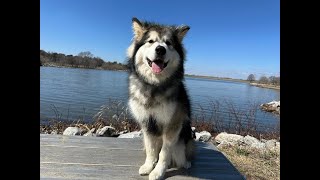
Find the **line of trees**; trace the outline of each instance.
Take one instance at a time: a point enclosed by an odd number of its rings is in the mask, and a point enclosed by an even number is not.
[[[247,79],[247,81],[250,81],[250,83],[255,82],[262,84],[269,84],[276,85],[280,85],[280,76],[277,77],[275,76],[266,77],[268,76],[262,76],[259,78],[260,79],[256,81],[256,79],[254,75],[252,74],[250,74]]]
[[[47,52],[43,50],[40,50],[40,66],[62,66],[66,67],[85,68],[96,69],[117,70],[127,70],[127,66],[123,64],[116,62],[117,61],[111,62],[106,62],[100,58],[98,57],[94,57],[94,55],[89,51],[80,52],[79,54],[75,56],[71,55],[66,55],[62,53],[51,52]]]

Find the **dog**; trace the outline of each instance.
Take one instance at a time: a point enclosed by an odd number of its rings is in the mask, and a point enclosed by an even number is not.
[[[129,72],[129,108],[134,118],[139,124],[143,133],[144,146],[146,154],[145,163],[139,168],[139,175],[149,175],[149,180],[159,179],[163,178],[168,167],[186,168],[190,168],[194,150],[194,142],[191,127],[191,110],[189,97],[184,82],[184,73],[185,51],[182,42],[190,27],[185,25],[178,26],[172,25],[164,25],[152,22],[145,21],[141,21],[134,17],[132,20],[132,27],[134,36],[132,42],[127,51]]]

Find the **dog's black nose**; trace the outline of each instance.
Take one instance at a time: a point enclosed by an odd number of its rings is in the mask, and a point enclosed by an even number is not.
[[[155,50],[157,55],[158,55],[162,56],[166,54],[166,49],[162,46],[158,45],[160,46],[157,46]]]

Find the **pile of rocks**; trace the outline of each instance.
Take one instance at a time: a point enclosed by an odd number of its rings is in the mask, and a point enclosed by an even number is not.
[[[105,137],[109,137],[128,138],[142,138],[142,131],[137,131],[129,132],[126,130],[118,132],[114,127],[110,126],[105,126],[103,127],[98,129],[92,128],[91,130],[79,127],[69,127],[64,130],[63,135],[76,136],[76,135],[83,136]],[[51,134],[57,134],[56,132],[52,131]]]
[[[210,141],[212,137],[211,133],[207,132],[208,131],[195,132],[195,128],[193,126],[192,128],[193,132],[195,135],[195,140],[198,141],[206,142]]]
[[[75,127],[69,127],[64,130],[63,135],[69,135],[73,136],[77,135],[84,136],[90,136],[105,137],[109,137],[128,138],[141,138],[143,137],[143,133],[140,129],[140,131],[135,131],[131,132],[125,131],[117,132],[115,128],[110,126],[105,126],[102,128],[97,129],[99,130],[95,130],[95,127],[90,130],[88,130],[83,128]],[[192,130],[195,140],[198,141],[206,142],[211,140],[212,136],[209,132],[205,131],[197,132],[196,131],[195,127],[192,127]],[[57,134],[56,132],[52,132],[51,134]]]
[[[83,129],[85,128],[73,127],[69,127],[64,130],[63,135],[69,135],[73,136],[77,135],[84,136],[89,136],[106,137],[118,137],[120,133],[117,133],[114,127],[109,126],[105,126],[103,127],[98,129],[92,128],[91,130]],[[53,134],[52,131],[51,134]]]
[[[268,112],[272,112],[276,114],[280,114],[280,101],[271,101],[271,102],[263,104],[260,105],[261,109]]]
[[[264,151],[267,150],[274,151],[278,153],[280,153],[280,142],[274,139],[270,140],[266,140],[262,139],[261,141],[257,139],[254,137],[247,135],[248,136],[243,136],[235,134],[229,134],[225,132],[218,134],[213,140],[213,142],[217,145],[218,149],[219,147],[238,146]]]
[[[215,145],[219,148],[220,147],[236,146],[240,146],[253,149],[262,150],[269,150],[274,151],[278,153],[280,152],[280,142],[276,140],[266,140],[262,139],[261,141],[254,137],[247,135],[248,136],[243,136],[235,134],[230,134],[223,132],[219,134],[213,138],[211,134],[206,131],[196,132],[195,127],[192,127],[193,134],[196,141],[208,142],[212,140]],[[98,129],[93,128],[90,130],[86,130],[82,128],[76,127],[69,127],[64,130],[63,135],[69,135],[73,136],[77,135],[84,136],[109,137],[128,138],[143,138],[143,131],[135,131],[131,132],[125,131],[117,132],[114,127],[109,126],[105,126]],[[51,134],[57,134],[53,130]]]

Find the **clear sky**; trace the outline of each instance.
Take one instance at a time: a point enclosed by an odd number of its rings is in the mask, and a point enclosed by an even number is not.
[[[262,75],[268,76],[273,75],[279,76],[280,70],[280,0],[177,0],[173,1],[167,0],[156,1],[140,0],[40,0],[40,49],[47,51],[76,55],[82,51],[89,51],[95,56],[100,57],[106,61],[117,61],[122,63],[126,62],[126,50],[129,45],[133,35],[131,21],[132,17],[167,24],[185,24],[191,27],[184,40],[184,44],[187,51],[186,60],[186,73],[193,74],[246,79],[251,72],[258,77]]]

